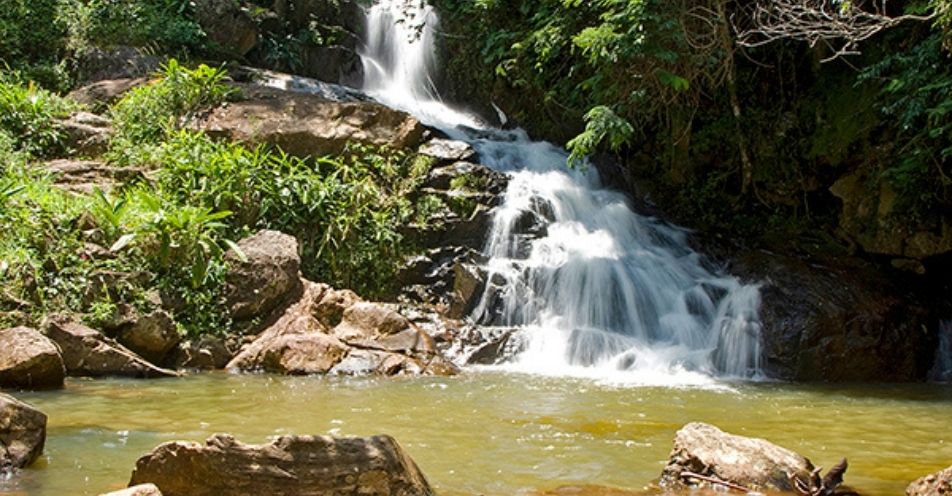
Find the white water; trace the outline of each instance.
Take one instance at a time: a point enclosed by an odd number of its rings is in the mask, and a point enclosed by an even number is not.
[[[367,12],[367,43],[362,55],[365,73],[364,90],[381,102],[408,112],[456,139],[470,143],[479,153],[480,162],[511,176],[503,203],[495,212],[492,231],[485,248],[488,273],[506,281],[503,287],[488,290],[472,317],[480,324],[524,327],[529,334],[529,348],[508,368],[534,373],[584,376],[643,383],[707,383],[710,376],[756,377],[761,372],[759,289],[704,268],[700,256],[688,247],[685,231],[634,212],[623,195],[602,188],[596,171],[591,167],[567,168],[567,151],[549,143],[530,140],[523,130],[503,131],[484,124],[478,118],[442,104],[433,83],[437,14],[418,0],[381,0]],[[535,235],[527,234],[526,225],[534,226]]]
[[[948,320],[941,323],[939,329],[939,341],[936,353],[936,361],[930,375],[930,379],[937,382],[952,382],[952,320]]]

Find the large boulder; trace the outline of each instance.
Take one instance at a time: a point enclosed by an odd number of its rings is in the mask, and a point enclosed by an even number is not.
[[[0,330],[0,387],[26,389],[46,389],[63,387],[65,375],[64,361],[56,344],[36,330],[25,326]]]
[[[46,436],[47,415],[7,394],[0,394],[0,470],[8,470],[12,468],[20,468],[31,465],[43,452]]]
[[[163,310],[156,310],[148,314],[139,317],[130,325],[122,327],[118,332],[117,339],[120,343],[152,363],[162,363],[166,357],[179,343],[183,339],[172,316]]]
[[[324,436],[284,436],[267,445],[246,445],[227,435],[219,434],[208,439],[204,445],[193,442],[173,442],[162,444],[137,461],[130,484],[153,483],[167,496],[244,496],[256,494],[276,496],[331,496],[347,494],[370,496],[430,496],[433,491],[419,468],[394,439],[388,436],[377,436],[366,438],[335,438]]]
[[[265,230],[238,242],[241,254],[231,251],[225,256],[229,266],[226,288],[226,303],[233,318],[239,320],[248,319],[269,313],[287,300],[289,296],[301,287],[299,272],[300,268],[299,244],[295,238],[277,231]]]
[[[372,102],[337,102],[316,95],[261,88],[245,91],[247,99],[217,108],[193,126],[212,136],[252,144],[266,144],[278,146],[289,154],[300,157],[339,154],[350,143],[397,148],[410,148],[420,144],[426,130],[421,123],[406,113]]]
[[[660,482],[663,487],[675,489],[687,487],[709,487],[705,480],[685,474],[689,473],[742,486],[755,491],[793,491],[792,475],[808,482],[814,467],[809,460],[798,454],[762,439],[750,438],[728,434],[711,425],[700,423],[690,423],[677,432],[669,460],[662,473]]]
[[[75,65],[77,69],[77,79],[80,83],[106,80],[127,79],[138,78],[152,75],[160,68],[165,59],[150,53],[150,50],[126,46],[117,46],[108,48],[97,47],[82,51]]]
[[[734,254],[729,271],[748,280],[761,283],[761,315],[764,356],[768,374],[776,378],[804,381],[913,381],[925,379],[934,360],[935,336],[923,331],[934,327],[928,305],[917,300],[915,291],[861,262],[842,259],[831,262],[798,258],[760,251]]]
[[[246,55],[257,43],[259,34],[257,24],[248,11],[238,2],[234,0],[198,0],[193,3],[195,10],[195,17],[211,41],[215,43],[225,50],[240,56]]]
[[[87,107],[96,112],[101,112],[106,110],[110,106],[116,102],[126,93],[132,89],[142,85],[149,81],[145,78],[123,78],[119,79],[108,79],[94,82],[71,91],[67,97]]]
[[[173,377],[180,375],[173,371],[157,367],[123,346],[95,330],[64,317],[53,316],[45,321],[44,328],[46,333],[61,349],[67,372],[71,376],[99,377],[104,376],[120,376],[146,378]]]
[[[925,476],[911,483],[907,488],[905,492],[906,496],[947,496],[952,495],[952,466],[936,473]]]

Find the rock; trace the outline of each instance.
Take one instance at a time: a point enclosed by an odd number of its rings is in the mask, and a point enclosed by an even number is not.
[[[424,144],[418,149],[418,153],[435,158],[441,164],[455,162],[465,162],[475,158],[476,152],[470,144],[460,141],[434,138]]]
[[[700,423],[690,423],[677,432],[672,452],[661,476],[661,487],[676,489],[686,486],[697,487],[708,487],[705,483],[697,484],[697,479],[685,479],[681,474],[686,471],[743,486],[755,491],[793,491],[788,474],[798,476],[807,481],[814,467],[809,460],[793,452],[762,439],[750,438],[728,434],[711,425]]]
[[[111,120],[88,112],[75,112],[59,124],[66,136],[65,143],[75,156],[96,157],[107,151],[112,133]]]
[[[431,338],[394,310],[382,304],[362,302],[349,291],[337,291],[325,285],[304,281],[304,291],[300,299],[285,309],[281,315],[227,365],[228,369],[245,370],[260,370],[288,374],[323,374],[332,373],[353,375],[361,373],[389,375],[403,373],[438,375],[450,375],[457,372],[456,368],[442,357]],[[334,317],[337,312],[341,313],[339,324],[332,328],[327,324],[339,319]]]
[[[0,471],[7,471],[12,468],[21,468],[32,464],[43,452],[46,436],[47,416],[35,408],[8,395],[0,393]]]
[[[231,103],[215,109],[194,126],[214,137],[240,141],[248,145],[265,144],[277,146],[292,155],[300,157],[321,156],[340,153],[349,143],[405,149],[415,147],[423,138],[425,129],[420,122],[406,113],[372,102],[336,102],[316,95],[258,88],[247,100]]]
[[[163,496],[158,487],[150,483],[145,484],[141,484],[121,490],[101,494],[100,496]]]
[[[240,3],[233,0],[198,0],[194,2],[195,18],[206,33],[209,39],[225,50],[240,56],[246,55],[257,43],[259,34],[257,24],[248,12],[242,7]]]
[[[302,75],[320,80],[327,81],[359,87],[363,76],[363,66],[359,55],[355,47],[338,45],[324,46],[307,45],[302,48],[302,65],[299,71]]]
[[[345,357],[348,351],[347,347],[335,337],[317,332],[306,332],[281,335],[269,340],[268,346],[263,350],[258,359],[257,363],[264,371],[295,375],[326,374]]]
[[[332,288],[328,288],[322,295],[321,298],[313,310],[313,316],[323,325],[327,328],[332,328],[336,326],[341,322],[345,310],[361,300],[357,294],[349,290],[336,290]]]
[[[67,373],[71,376],[87,376],[91,377],[112,376],[121,376],[145,378],[170,377],[179,376],[176,372],[158,367],[148,362],[120,344],[106,337],[99,332],[63,317],[54,316],[46,320],[43,327],[46,333],[61,349]]]
[[[406,330],[412,330],[410,321],[392,309],[377,303],[359,302],[352,305],[345,310],[340,324],[334,328],[334,334],[343,340],[349,342],[366,342],[382,336],[394,335]]]
[[[326,373],[343,357],[346,347],[334,338],[326,335],[326,329],[314,315],[314,309],[330,287],[305,280],[303,294],[298,301],[287,307],[274,323],[259,334],[253,342],[243,348],[227,365],[227,369],[246,370],[264,370],[269,372],[295,374],[312,373]],[[297,345],[303,349],[296,349]]]
[[[931,219],[913,221],[898,214],[896,206],[897,195],[888,182],[877,177],[869,177],[866,172],[860,170],[844,175],[829,189],[843,204],[840,219],[840,227],[868,253],[886,255],[922,261],[927,258],[952,252],[952,217],[948,214],[935,214]]]
[[[866,382],[871,381],[916,381],[925,380],[934,358],[935,336],[923,331],[935,327],[927,304],[918,302],[914,292],[862,262],[841,259],[831,262],[808,260],[761,251],[734,253],[729,271],[748,281],[761,282],[761,306],[762,342],[768,375],[780,379],[804,381]]]
[[[116,102],[126,93],[132,89],[148,82],[147,78],[124,78],[120,79],[110,79],[97,81],[74,90],[68,94],[69,98],[89,108],[95,112],[101,112],[106,110],[110,106]]]
[[[269,313],[287,300],[291,294],[300,289],[300,262],[298,242],[295,238],[277,231],[265,230],[237,243],[245,259],[230,250],[226,256],[229,267],[226,284],[226,303],[233,318],[239,320],[248,319]]]
[[[44,389],[59,388],[63,386],[65,375],[64,361],[56,344],[36,330],[26,327],[17,327],[0,330],[0,387],[24,389]]]
[[[120,185],[146,179],[145,170],[134,167],[116,167],[100,161],[87,160],[61,159],[47,162],[43,164],[43,168],[53,175],[55,185],[68,191],[85,194],[91,194],[97,189],[108,193]]]
[[[173,351],[168,363],[171,368],[178,369],[193,369],[208,370],[225,368],[234,355],[223,340],[214,336],[205,336],[197,340],[182,342]]]
[[[169,314],[163,310],[158,310],[138,318],[131,325],[123,327],[118,333],[117,340],[123,345],[152,363],[161,363],[166,356],[182,339],[175,322]]]
[[[911,483],[907,488],[905,492],[906,496],[947,496],[952,494],[952,466],[941,471],[924,477],[923,477]]]
[[[75,65],[78,69],[77,74],[77,81],[81,83],[109,80],[138,78],[153,75],[159,68],[165,59],[149,54],[147,50],[126,46],[118,46],[110,48],[95,47],[82,52]]]
[[[451,318],[461,319],[469,315],[482,295],[486,282],[486,272],[474,264],[457,263],[454,267],[453,289],[451,301],[447,316]]]
[[[524,330],[519,328],[475,327],[460,341],[469,342],[472,350],[466,355],[465,363],[472,365],[495,365],[508,362],[528,347],[528,340]]]
[[[431,496],[433,492],[426,479],[414,462],[392,437],[386,436],[363,438],[335,438],[324,436],[281,436],[269,445],[249,445],[241,443],[229,435],[219,434],[208,439],[204,446],[198,443],[181,441],[162,444],[136,462],[130,485],[148,482],[155,483],[165,496],[243,496],[255,494],[278,496],[306,495],[323,496],[354,494],[369,496]]]

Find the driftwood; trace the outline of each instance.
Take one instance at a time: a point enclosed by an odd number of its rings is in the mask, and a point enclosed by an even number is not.
[[[812,472],[808,481],[804,481],[798,476],[794,474],[788,474],[792,485],[797,493],[802,496],[831,496],[838,495],[845,496],[853,492],[836,492],[843,482],[843,477],[848,467],[847,459],[844,458],[841,462],[835,465],[821,478],[822,467],[818,467]]]

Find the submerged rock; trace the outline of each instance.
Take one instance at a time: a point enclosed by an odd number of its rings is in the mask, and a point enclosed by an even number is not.
[[[7,394],[0,394],[0,471],[6,471],[12,468],[20,468],[30,465],[42,454],[45,443],[46,435],[47,415]]]
[[[129,484],[153,483],[167,496],[243,496],[252,495],[289,496],[333,496],[347,494],[357,494],[365,496],[430,496],[433,491],[419,468],[394,439],[388,436],[377,436],[366,438],[335,438],[324,436],[283,436],[266,445],[250,445],[241,443],[231,436],[219,434],[208,439],[204,445],[193,442],[173,442],[162,444],[137,461]]]
[[[0,387],[24,389],[44,389],[59,388],[63,386],[65,375],[64,361],[56,344],[36,330],[28,327],[17,327],[0,330]]]
[[[952,465],[950,467],[936,473],[925,476],[911,483],[907,488],[905,492],[906,496],[947,496],[952,495]]]
[[[226,303],[233,318],[240,320],[265,315],[283,304],[295,290],[299,290],[301,285],[299,272],[301,264],[297,239],[292,236],[273,230],[263,230],[252,236],[239,241],[238,246],[244,257],[231,250],[226,256],[229,267],[226,288]]]
[[[700,423],[690,423],[677,432],[672,452],[661,476],[661,486],[668,488],[691,487],[711,487],[708,482],[686,476],[686,472],[716,479],[758,491],[794,491],[790,476],[796,476],[808,481],[814,468],[809,460],[798,454],[762,439],[750,438],[728,434],[711,425]]]
[[[61,349],[67,373],[71,376],[87,376],[92,377],[119,376],[147,378],[168,377],[177,377],[179,373],[155,366],[130,350],[95,330],[64,317],[51,317],[44,323],[44,331]]]
[[[225,105],[214,110],[194,126],[213,136],[253,144],[266,144],[278,146],[287,153],[298,157],[317,156],[341,153],[349,143],[405,149],[418,145],[423,138],[425,129],[420,122],[406,113],[372,102],[336,102],[315,95],[253,87],[246,91],[247,99]]]

